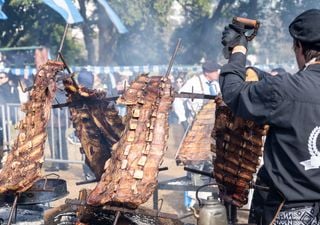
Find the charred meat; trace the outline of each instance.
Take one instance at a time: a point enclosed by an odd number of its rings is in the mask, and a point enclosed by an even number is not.
[[[0,193],[8,191],[23,192],[30,188],[41,176],[41,167],[43,162],[45,142],[47,136],[46,129],[50,116],[51,106],[55,96],[56,88],[56,84],[55,77],[58,71],[62,71],[64,67],[63,63],[53,61],[49,61],[43,65],[37,73],[35,77],[33,88],[30,93],[30,100],[24,105],[22,109],[26,114],[25,118],[19,122],[17,128],[19,129],[19,133],[9,154],[4,166],[0,172]]]
[[[136,79],[137,86],[131,85],[121,100],[123,104],[132,105],[131,111],[128,114],[127,123],[123,134],[119,142],[113,148],[112,157],[105,163],[105,171],[100,181],[88,197],[88,204],[97,206],[102,205],[121,205],[134,208],[147,201],[152,194],[157,184],[157,178],[159,166],[161,164],[164,153],[167,147],[168,131],[168,112],[171,106],[173,100],[170,92],[171,88],[170,80],[162,77],[150,77],[143,75]]]

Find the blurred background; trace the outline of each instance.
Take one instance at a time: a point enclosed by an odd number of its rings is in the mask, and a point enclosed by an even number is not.
[[[279,64],[291,68],[295,62],[292,63],[291,40],[288,34],[288,25],[294,16],[307,9],[317,7],[317,1],[309,0],[272,0],[268,1],[258,0],[160,0],[156,1],[142,0],[112,0],[108,1],[94,0],[73,0],[84,21],[71,25],[62,52],[69,64],[76,66],[90,65],[95,66],[116,66],[161,65],[167,63],[178,38],[182,38],[183,48],[176,59],[176,63],[192,65],[198,63],[204,58],[210,58],[223,61],[220,39],[222,31],[225,25],[231,22],[233,16],[239,16],[257,19],[261,22],[261,28],[249,51],[251,61],[255,64],[262,65],[266,64],[270,65]],[[56,55],[66,22],[62,16],[57,13],[43,1],[37,0],[15,0],[3,1],[2,10],[8,18],[0,21],[1,36],[0,41],[1,48],[6,48],[32,46],[41,46],[47,48],[52,56]],[[108,4],[118,16],[125,27],[125,31],[119,31],[111,20],[105,9],[104,2]],[[7,64],[11,66],[32,66],[30,62],[31,57],[20,53],[19,59],[11,60],[9,55]]]

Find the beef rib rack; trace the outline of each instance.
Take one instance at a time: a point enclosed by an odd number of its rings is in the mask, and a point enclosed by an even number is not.
[[[204,161],[212,161],[212,155],[211,146],[214,141],[211,136],[211,133],[214,127],[215,115],[214,111],[216,106],[215,101],[212,100],[203,105],[203,106],[197,114],[192,122],[191,126],[184,138],[180,146],[176,156],[176,161],[178,165],[182,165],[197,164]]]
[[[30,93],[29,101],[23,105],[22,110],[26,113],[25,117],[21,120],[17,126],[19,133],[8,156],[3,168],[0,171],[0,193],[8,191],[18,192],[23,192],[30,188],[41,176],[41,167],[44,160],[44,150],[47,134],[46,130],[51,111],[51,106],[55,96],[56,89],[56,83],[55,79],[57,72],[64,70],[64,63],[53,61],[48,61],[46,64],[42,65],[36,75],[33,87]]]
[[[133,82],[120,100],[122,104],[126,104],[131,106],[125,130],[119,142],[113,146],[113,150],[111,158],[105,163],[105,171],[100,181],[88,197],[87,204],[96,206],[107,205],[119,205],[130,208],[135,208],[149,199],[157,185],[157,180],[158,170],[163,158],[164,153],[167,147],[168,131],[168,113],[172,103],[173,99],[171,95],[171,84],[170,80],[164,77],[153,76],[141,75]]]
[[[86,157],[86,162],[95,175],[99,180],[104,170],[104,164],[111,156],[112,145],[118,142],[124,129],[124,126],[113,102],[108,99],[105,92],[101,91],[93,90],[75,84],[71,78],[64,81],[65,89],[67,93],[67,100],[70,104],[69,108],[76,135],[79,139],[82,146],[81,148]]]
[[[229,107],[228,108],[220,97],[216,101],[217,105],[216,110],[216,119],[214,129],[212,133],[213,138],[216,140],[216,146],[212,146],[215,154],[213,162],[214,166],[214,176],[219,187],[221,197],[226,201],[240,208],[248,202],[248,194],[254,180],[254,175],[259,167],[264,145],[264,138],[267,134],[268,130],[268,125],[259,125],[254,122],[234,115]],[[255,71],[249,69],[246,73],[246,82],[253,81],[257,81],[258,77]]]

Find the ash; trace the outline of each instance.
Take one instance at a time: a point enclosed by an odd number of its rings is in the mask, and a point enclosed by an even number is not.
[[[124,215],[128,218],[130,218],[131,221],[138,225],[156,225],[158,224],[156,219],[151,217],[139,214],[133,215],[131,215],[127,213],[127,214]]]
[[[17,212],[16,223],[14,223],[14,217],[12,223],[16,224],[17,225],[42,225],[44,224],[43,217],[43,211],[34,210],[26,209],[20,209],[18,206]],[[0,224],[1,225],[7,224],[11,208],[12,207],[3,207],[1,208],[0,209],[0,218],[3,220],[0,220],[1,221]]]

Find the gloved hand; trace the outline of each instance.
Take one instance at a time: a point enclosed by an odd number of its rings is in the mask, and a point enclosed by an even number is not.
[[[228,24],[230,25],[226,26],[222,34],[222,39],[221,43],[225,46],[224,50],[224,54],[225,58],[229,58],[229,56],[231,53],[233,48],[238,45],[245,46],[243,47],[247,48],[247,44],[248,42],[246,38],[245,33],[246,30],[241,27],[234,24]]]

